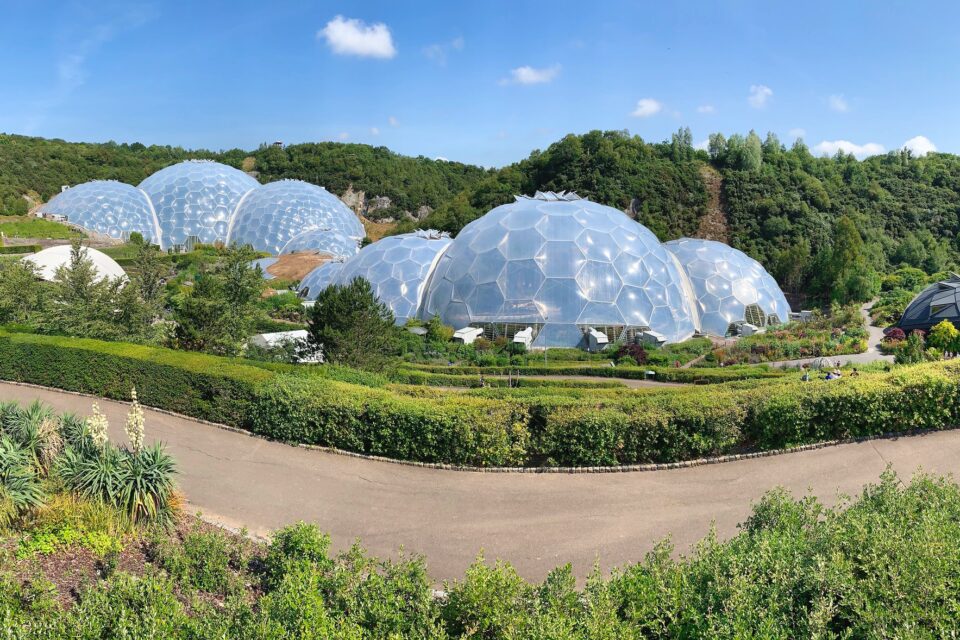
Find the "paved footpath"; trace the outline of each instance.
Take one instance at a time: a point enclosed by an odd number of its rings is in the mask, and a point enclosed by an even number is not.
[[[941,473],[960,471],[960,430],[846,445],[784,455],[665,471],[594,474],[494,474],[434,470],[355,458],[302,449],[147,410],[147,439],[164,441],[180,465],[179,483],[194,510],[202,510],[207,518],[234,527],[246,526],[252,533],[266,535],[275,528],[301,520],[316,522],[332,535],[338,549],[359,537],[371,553],[392,557],[399,547],[427,555],[429,572],[436,581],[460,576],[482,547],[488,559],[508,559],[527,579],[541,579],[551,568],[570,561],[579,577],[584,577],[597,560],[604,569],[637,561],[660,539],[669,534],[682,552],[707,533],[713,519],[722,538],[732,535],[749,513],[750,503],[779,483],[800,494],[810,490],[831,504],[838,492],[857,493],[865,483],[876,481],[889,462],[905,478],[921,466],[926,470]],[[31,401],[37,397],[61,411],[88,412],[93,399],[55,391],[0,383],[0,400]],[[99,401],[111,423],[111,437],[121,442],[127,406],[109,401]]]

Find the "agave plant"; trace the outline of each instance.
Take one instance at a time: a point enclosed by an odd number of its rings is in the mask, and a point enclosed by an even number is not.
[[[5,507],[2,511],[5,520],[0,525],[6,525],[14,517],[28,508],[39,506],[43,503],[44,493],[38,476],[31,464],[31,456],[9,438],[4,436],[0,438],[0,489]]]

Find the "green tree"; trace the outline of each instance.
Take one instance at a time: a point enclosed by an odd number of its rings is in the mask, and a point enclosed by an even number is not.
[[[325,361],[373,370],[381,370],[399,348],[398,330],[392,313],[387,305],[379,301],[374,295],[369,282],[362,278],[357,278],[345,285],[332,285],[319,294],[309,315],[308,328],[310,345],[319,349]]]
[[[181,299],[174,312],[176,342],[182,348],[224,355],[237,355],[242,351],[253,331],[260,312],[258,301],[263,288],[262,272],[259,267],[250,267],[250,261],[256,256],[248,248],[227,251],[222,259],[213,266],[200,272],[190,293]]]
[[[763,161],[763,147],[760,139],[757,133],[752,129],[746,138],[743,150],[742,163],[742,168],[748,171],[758,171]]]
[[[927,344],[932,347],[941,351],[957,351],[958,343],[960,343],[960,333],[950,321],[945,319],[932,327],[927,338]]]
[[[31,325],[36,323],[46,308],[49,298],[49,288],[41,281],[34,265],[30,262],[17,261],[0,263],[0,323],[15,323]]]

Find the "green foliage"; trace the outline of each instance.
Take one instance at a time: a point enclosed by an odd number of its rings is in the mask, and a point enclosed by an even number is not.
[[[227,251],[222,260],[198,273],[191,291],[179,301],[175,309],[174,318],[176,322],[175,339],[178,346],[185,349],[225,355],[235,355],[241,352],[253,330],[258,311],[258,303],[263,284],[259,267],[251,268],[249,263],[255,257],[249,249],[242,248]]]
[[[950,320],[945,319],[932,327],[927,337],[927,344],[932,347],[941,351],[946,351],[957,352],[960,348],[960,331],[958,331]]]
[[[690,381],[728,380],[723,384],[638,390],[565,388],[487,389],[460,392],[403,386],[371,387],[337,380],[344,370],[321,367],[297,368],[268,362],[248,367],[227,359],[133,345],[17,334],[0,334],[0,379],[10,379],[123,398],[135,383],[145,404],[233,425],[274,439],[328,446],[391,458],[483,466],[515,466],[545,460],[558,465],[670,462],[750,448],[769,449],[834,439],[924,428],[937,430],[960,420],[960,363],[949,361],[883,371],[864,371],[859,377],[830,381],[801,382],[798,375],[756,367],[730,367],[710,369],[656,369],[657,376]],[[578,368],[559,366],[521,368],[524,374],[642,376],[645,368],[589,366]],[[507,367],[486,369],[439,367],[437,373],[458,375],[507,374]]]
[[[12,520],[20,515],[27,509],[42,504],[45,494],[38,475],[31,463],[31,459],[28,453],[20,448],[8,436],[0,436],[0,499],[0,527],[9,525]]]
[[[24,245],[4,246],[0,245],[0,255],[6,254],[11,255],[30,254],[38,252],[42,249],[41,245],[36,245],[33,244],[29,245]]]
[[[334,638],[338,639],[455,638],[571,639],[710,638],[808,638],[951,637],[960,600],[956,585],[960,554],[960,487],[951,480],[919,474],[904,483],[889,469],[857,496],[830,507],[811,496],[796,498],[780,487],[760,497],[736,535],[721,543],[713,531],[681,557],[665,539],[637,563],[614,569],[607,578],[596,568],[580,588],[569,565],[552,570],[542,582],[527,582],[508,562],[486,563],[482,554],[461,579],[444,584],[445,596],[434,597],[423,557],[403,558],[393,563],[370,557],[358,545],[334,557],[328,537],[313,525],[299,524],[279,530],[265,553],[263,568],[230,565],[226,582],[242,580],[260,586],[212,605],[190,595],[194,589],[218,592],[227,556],[216,534],[174,551],[177,561],[161,560],[170,576],[147,567],[142,577],[120,572],[80,590],[76,605],[64,611],[56,602],[56,586],[40,574],[23,583],[0,575],[0,628],[16,638]],[[203,555],[211,548],[213,574],[208,574]]]
[[[234,579],[233,569],[242,569],[233,565],[237,555],[233,544],[224,533],[217,531],[205,531],[196,523],[178,545],[162,534],[157,536],[152,553],[155,562],[179,583],[188,585],[195,589],[213,593],[227,594],[239,588]]]
[[[392,355],[396,355],[399,347],[398,329],[394,323],[394,317],[388,306],[377,299],[372,290],[369,282],[362,278],[357,278],[345,286],[333,285],[320,292],[310,312],[308,328],[311,346],[316,347],[328,362],[377,371],[381,371]]]
[[[84,237],[83,234],[61,223],[39,218],[23,216],[0,217],[0,232],[9,237],[24,238],[59,239],[72,239]]]

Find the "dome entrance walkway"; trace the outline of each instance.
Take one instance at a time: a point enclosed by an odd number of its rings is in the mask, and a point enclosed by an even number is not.
[[[582,579],[598,560],[603,570],[641,560],[658,540],[671,533],[678,550],[685,551],[707,532],[713,519],[720,537],[729,537],[747,516],[752,502],[778,483],[801,495],[809,489],[830,504],[839,493],[856,494],[866,482],[875,482],[888,464],[906,478],[920,466],[929,472],[944,473],[960,471],[960,430],[844,445],[784,455],[666,471],[592,474],[492,474],[435,470],[367,460],[298,448],[147,410],[147,440],[163,440],[179,463],[179,484],[189,500],[188,510],[200,510],[212,521],[266,536],[273,529],[304,519],[330,532],[338,549],[360,538],[370,553],[392,557],[400,547],[427,555],[429,573],[435,581],[460,577],[482,548],[488,559],[508,559],[527,579],[542,579],[551,568],[569,561]],[[92,399],[58,391],[0,383],[0,399],[27,402],[37,398],[61,410],[89,414]],[[100,405],[110,419],[113,441],[122,441],[126,405],[101,399]]]

